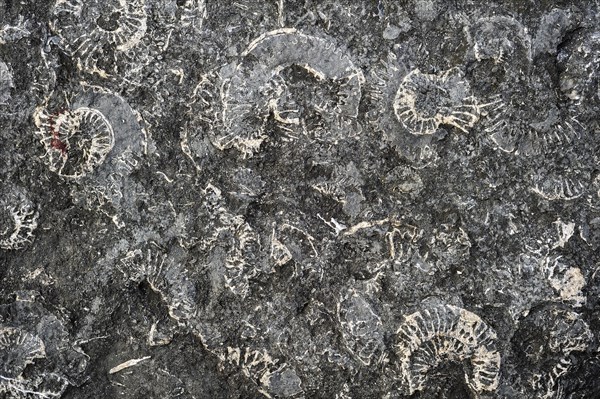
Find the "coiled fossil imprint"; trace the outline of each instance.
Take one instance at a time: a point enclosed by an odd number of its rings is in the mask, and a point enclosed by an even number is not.
[[[146,32],[147,26],[145,0],[134,1],[120,0],[94,0],[90,1],[76,0],[57,0],[52,11],[51,29],[63,39],[62,44],[68,53],[77,60],[77,67],[84,71],[105,76],[114,68],[114,63],[119,53],[127,52],[139,44]],[[110,46],[110,53],[105,50],[106,45]]]
[[[224,129],[213,135],[212,140],[214,145],[220,149],[236,148],[246,155],[250,155],[258,149],[267,136],[264,125],[270,114],[279,123],[284,126],[297,126],[306,125],[310,113],[314,110],[313,118],[322,119],[325,130],[339,133],[347,121],[357,116],[362,83],[364,79],[360,70],[356,68],[343,50],[338,48],[329,40],[304,34],[294,29],[285,28],[263,34],[251,43],[247,50],[242,53],[242,60],[226,83],[222,86],[223,118]],[[330,102],[321,97],[321,103],[313,105],[311,110],[296,101],[283,77],[285,70],[294,66],[302,69],[304,73],[321,84],[332,84],[334,93]]]
[[[0,248],[9,250],[14,249],[21,249],[25,245],[33,240],[33,233],[38,225],[38,213],[37,208],[27,197],[24,191],[19,188],[13,187],[9,187],[9,189],[4,191],[0,201]]]
[[[111,218],[119,226],[123,226],[122,217],[126,212],[135,216],[134,195],[124,195],[125,191],[135,189],[129,177],[134,169],[140,164],[140,158],[146,149],[147,137],[138,114],[119,96],[100,88],[83,86],[75,89],[63,98],[64,93],[50,93],[36,109],[33,116],[38,129],[36,133],[45,150],[44,159],[50,170],[70,182],[73,189],[72,194],[77,200],[97,209]]]
[[[72,110],[61,111],[57,114],[47,116],[44,126],[51,133],[42,138],[44,144],[47,150],[49,169],[67,178],[77,178],[82,177],[104,162],[107,156],[114,146],[114,133],[111,125],[103,114],[95,109],[87,107],[79,107]]]
[[[442,125],[451,125],[464,132],[473,126],[479,119],[481,105],[478,105],[476,99],[469,94],[469,85],[463,80],[459,69],[454,68],[444,72],[440,75],[430,74],[424,74],[418,70],[414,70],[404,77],[396,94],[393,105],[395,115],[407,130],[416,135],[422,135],[433,134]]]
[[[462,362],[468,360],[468,365],[465,371],[465,381],[473,392],[478,393],[495,390],[499,382],[500,355],[495,347],[497,337],[495,332],[480,318],[476,314],[452,305],[443,304],[430,306],[407,316],[397,332],[398,342],[395,350],[400,360],[400,367],[403,386],[409,395],[422,389],[427,381],[428,372],[446,360]]]
[[[39,293],[31,291],[18,291],[14,293],[15,300],[9,303],[0,305],[0,396],[20,399],[33,398],[60,398],[69,385],[77,385],[87,366],[87,356],[76,343],[70,340],[65,321],[44,308],[39,302]]]

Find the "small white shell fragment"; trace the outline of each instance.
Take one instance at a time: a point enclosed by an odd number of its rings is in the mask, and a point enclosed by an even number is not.
[[[146,357],[136,359],[132,359],[122,363],[110,369],[108,373],[110,374],[114,374],[123,370],[137,365],[142,362],[151,358],[151,356],[144,356]]]

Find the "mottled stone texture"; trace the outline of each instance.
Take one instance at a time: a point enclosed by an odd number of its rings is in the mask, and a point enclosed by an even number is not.
[[[535,1],[335,0],[0,0],[0,398],[14,399],[377,398],[600,399],[600,76],[600,4],[593,0]]]

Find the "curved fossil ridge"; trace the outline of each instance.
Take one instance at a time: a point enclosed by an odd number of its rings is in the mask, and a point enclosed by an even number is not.
[[[182,265],[174,261],[166,254],[161,252],[157,245],[145,251],[138,249],[128,252],[121,262],[128,268],[131,275],[131,279],[139,281],[146,280],[153,291],[160,295],[162,300],[168,307],[169,316],[176,321],[181,322],[185,322],[190,319],[195,315],[197,310],[196,303],[196,290],[193,283],[188,277],[186,270]]]
[[[400,366],[404,388],[411,394],[417,391],[422,390],[427,379],[427,373],[446,360],[461,361],[468,360],[471,368],[465,374],[466,383],[475,392],[493,391],[498,387],[499,379],[500,355],[495,348],[496,334],[486,323],[475,314],[452,305],[436,305],[424,310],[416,312],[406,317],[404,322],[397,331],[399,341],[396,347],[396,352],[400,360]]]
[[[368,112],[367,116],[372,122],[377,130],[382,132],[385,140],[391,143],[399,154],[407,158],[418,168],[432,164],[439,158],[431,134],[411,134],[396,115],[396,99],[406,76],[410,73],[405,64],[394,54],[390,53],[381,63],[376,65],[371,74],[373,83],[368,95],[376,106]]]
[[[383,324],[380,317],[366,299],[364,298],[354,290],[350,290],[341,300],[338,304],[338,313],[342,330],[342,335],[346,345],[357,357],[364,365],[371,365],[379,349],[383,348]]]
[[[138,116],[122,98],[105,90],[93,88],[94,89],[84,89],[73,95],[64,109],[64,101],[59,95],[63,93],[53,93],[34,111],[34,118],[40,140],[46,151],[46,162],[51,170],[66,178],[77,179],[98,171],[103,164],[109,164],[109,168],[103,168],[104,172],[130,172],[137,162],[134,158],[144,149],[144,130],[140,124]]]
[[[481,105],[477,104],[476,98],[470,95],[468,83],[462,79],[462,74],[458,68],[453,68],[440,75],[432,74],[423,74],[417,69],[405,76],[396,94],[393,105],[395,115],[405,128],[415,135],[429,135],[434,134],[440,125],[451,125],[465,132],[479,120]]]
[[[301,125],[301,111],[281,109],[279,102],[286,94],[285,83],[279,81],[280,74],[285,68],[298,65],[318,81],[329,81],[339,84],[339,90],[336,94],[339,100],[334,106],[325,104],[323,109],[317,109],[328,120],[330,129],[339,129],[345,118],[353,118],[357,116],[361,90],[361,85],[364,80],[362,73],[341,50],[328,40],[300,33],[294,29],[287,28],[269,32],[256,39],[242,55],[244,59],[238,66],[230,80],[222,88],[222,93],[224,131],[213,137],[213,143],[218,149],[236,148],[249,155],[258,149],[265,138],[263,124],[272,111],[276,121],[285,125]]]
[[[530,62],[532,59],[532,50],[531,39],[527,31],[520,22],[511,17],[505,16],[494,16],[479,19],[466,31],[468,40],[471,45],[471,55],[476,61],[491,60],[496,64],[506,62],[516,56],[515,52],[521,51],[524,58]]]
[[[575,175],[570,176],[566,173],[536,173],[532,178],[532,187],[529,189],[536,195],[549,201],[569,201],[574,200],[583,196],[586,190],[586,186],[579,176]]]
[[[529,89],[515,86],[503,94],[496,96],[497,102],[492,114],[485,122],[485,131],[496,149],[537,163],[537,169],[531,176],[531,192],[549,201],[564,200],[573,200],[580,197],[585,193],[588,178],[585,168],[581,169],[577,159],[570,154],[573,146],[586,139],[589,134],[584,124],[567,109],[557,106],[560,101],[555,92],[545,88],[534,92]],[[544,81],[534,80],[532,84],[543,88]]]
[[[244,216],[233,214],[228,207],[220,189],[209,183],[202,192],[202,196],[198,207],[191,209],[191,214],[184,213],[185,217],[178,238],[180,246],[187,249],[197,247],[202,250],[220,257],[222,262],[219,268],[224,286],[235,294],[244,297],[250,293],[250,279],[259,275],[261,271],[257,266],[256,255],[259,251],[260,239],[257,233],[245,220]]]
[[[124,0],[57,0],[52,12],[54,17],[50,27],[63,39],[65,48],[78,59],[78,68],[102,74],[106,73],[97,67],[94,57],[101,53],[104,45],[111,44],[117,52],[125,52],[136,46],[144,36],[147,28],[146,22],[145,0],[130,1]]]
[[[0,327],[0,373],[2,376],[12,378],[20,376],[28,364],[33,363],[34,359],[45,357],[45,348],[41,339],[18,328],[10,327]]]
[[[84,375],[87,365],[87,357],[78,345],[70,340],[65,322],[50,312],[37,301],[38,294],[33,291],[18,291],[13,293],[15,300],[10,303],[0,305],[0,361],[0,397],[15,398],[60,398],[69,385],[78,385],[85,379]],[[40,362],[36,362],[35,367],[26,367],[37,359],[45,358]]]
[[[8,65],[2,61],[0,61],[0,105],[6,105],[11,96],[11,91],[14,87],[13,76],[10,69]]]
[[[590,32],[586,32],[582,31],[575,34],[573,39],[559,51],[557,58],[559,70],[559,79],[560,89],[567,98],[577,105],[585,104],[589,101],[596,101],[600,100],[600,83],[597,78],[600,68],[600,31]]]
[[[114,145],[114,134],[112,126],[102,113],[95,109],[87,107],[80,107],[75,109],[66,111],[55,116],[50,114],[46,122],[46,126],[49,133],[43,141],[47,151],[49,167],[53,171],[64,177],[73,178],[83,177],[103,162]]]
[[[9,250],[20,249],[27,243],[31,242],[33,238],[33,233],[37,226],[38,213],[35,206],[20,189],[14,188],[0,199],[0,248]]]
[[[546,399],[567,397],[560,394],[564,388],[560,382],[574,367],[574,359],[573,352],[584,352],[588,350],[594,339],[593,331],[581,315],[560,304],[548,304],[533,308],[519,320],[519,325],[512,338],[513,351],[518,355],[522,362],[519,368],[521,375],[519,383],[523,384],[521,397],[532,397]]]
[[[512,99],[507,103],[503,103],[498,107],[499,111],[490,121],[490,126],[485,129],[493,143],[499,150],[517,155],[530,156],[536,156],[549,154],[557,148],[570,145],[582,136],[578,120],[572,117],[565,117],[557,110],[549,114],[546,119],[539,122],[533,122],[525,116],[528,108],[530,113],[532,107],[549,109],[541,104],[533,104],[529,101],[527,108],[522,105],[516,105],[519,94],[514,92]],[[537,113],[541,116],[545,114]]]

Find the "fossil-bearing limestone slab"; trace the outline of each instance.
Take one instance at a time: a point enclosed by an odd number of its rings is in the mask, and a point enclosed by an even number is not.
[[[0,1],[0,399],[197,399],[202,398],[333,399],[600,399],[600,24],[600,0],[523,1],[365,0],[49,0],[45,1]]]

